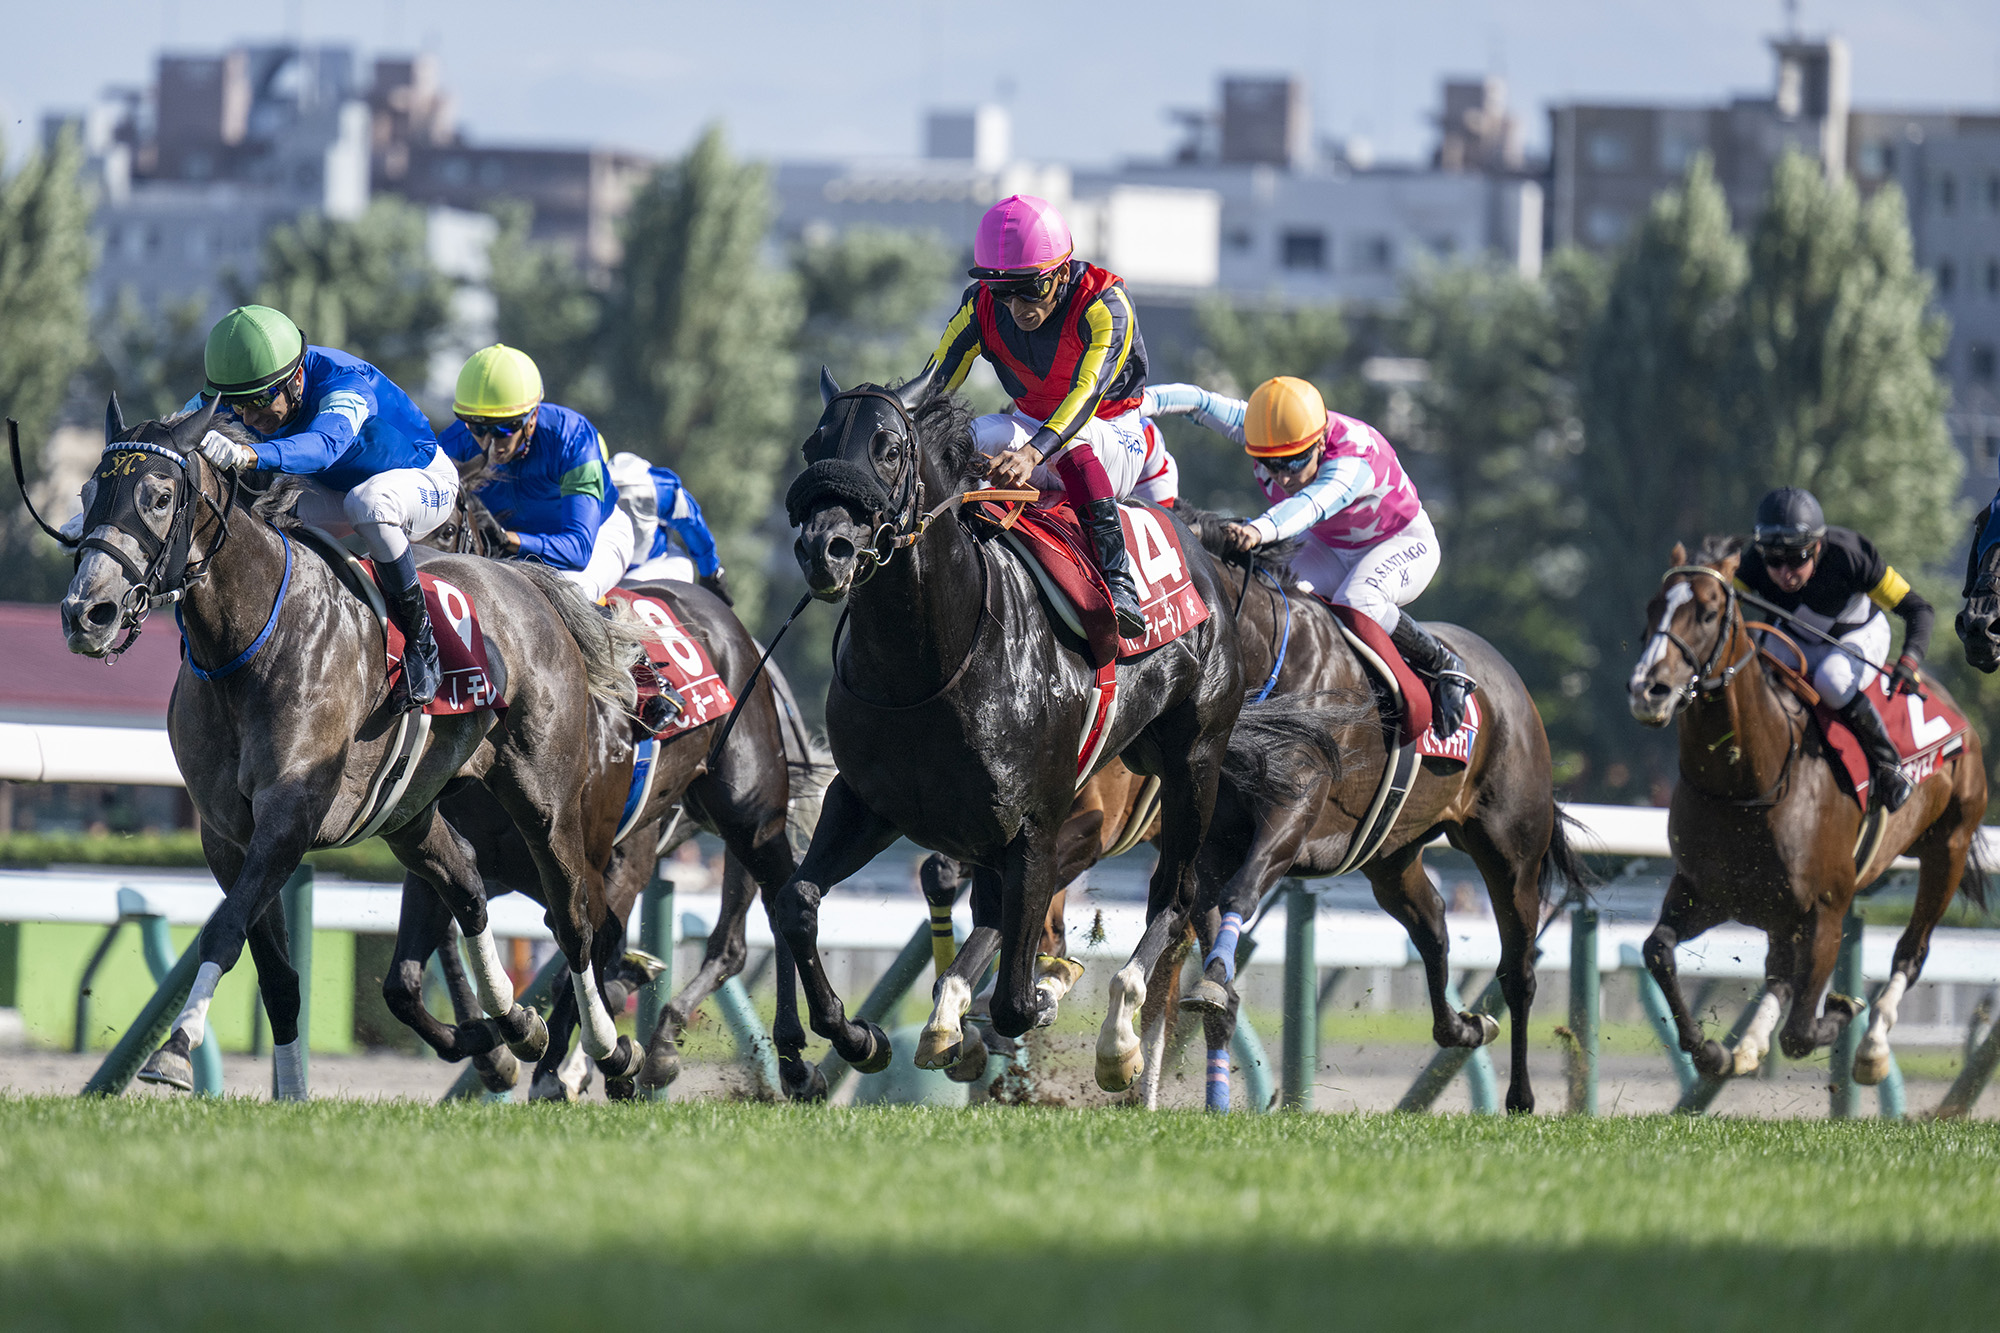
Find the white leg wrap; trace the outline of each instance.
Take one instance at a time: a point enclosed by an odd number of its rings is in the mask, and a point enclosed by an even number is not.
[[[937,1000],[929,1027],[942,1034],[950,1034],[951,1040],[959,1040],[962,1035],[962,1019],[970,1006],[972,997],[969,985],[960,977],[948,976],[941,981]]]
[[[592,964],[587,964],[582,972],[572,974],[573,987],[577,999],[581,1021],[582,1045],[592,1059],[601,1059],[610,1055],[616,1046],[617,1036],[614,1022],[598,992]]]
[[[1864,1056],[1879,1058],[1887,1054],[1888,1035],[1895,1025],[1900,1001],[1906,992],[1908,983],[1904,973],[1898,972],[1892,976],[1875,1002],[1869,1026],[1860,1053]]]
[[[1770,1042],[1782,1010],[1782,1005],[1778,997],[1767,992],[1760,1000],[1752,1021],[1737,1044],[1733,1056],[1733,1073],[1742,1076],[1755,1071],[1770,1048]]]
[[[211,962],[205,962],[200,965],[185,1005],[175,1024],[175,1028],[187,1036],[190,1049],[200,1045],[204,1038],[206,1014],[222,974],[220,966]]]
[[[586,1080],[589,1067],[589,1056],[580,1041],[557,1067],[556,1077],[568,1092],[568,1100],[576,1100],[580,1095]]]
[[[494,1017],[501,1017],[512,1011],[515,1003],[514,989],[499,956],[497,946],[490,929],[477,935],[463,936],[463,949],[477,994],[486,1013]]]
[[[280,1101],[302,1101],[307,1099],[304,1065],[304,1039],[303,1035],[294,1041],[273,1047],[273,1099]]]

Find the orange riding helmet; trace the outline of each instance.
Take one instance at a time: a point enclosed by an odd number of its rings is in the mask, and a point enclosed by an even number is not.
[[[1310,382],[1289,375],[1267,379],[1252,394],[1247,403],[1244,428],[1246,453],[1256,458],[1276,458],[1292,456],[1313,447],[1324,439],[1329,418],[1322,396]]]

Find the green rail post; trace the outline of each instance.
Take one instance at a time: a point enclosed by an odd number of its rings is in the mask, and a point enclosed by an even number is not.
[[[173,970],[175,959],[171,951],[170,931],[166,919],[156,913],[134,917],[139,927],[143,953],[149,970],[157,985],[163,983]],[[191,1050],[191,1061],[195,1096],[221,1097],[223,1090],[219,1042],[215,1039],[213,1023],[206,1026],[203,1041]],[[198,932],[194,944],[199,945],[200,936]]]
[[[1892,1052],[1888,1073],[1877,1089],[1879,1115],[1885,1119],[1904,1119],[1907,1113],[1906,1091],[1902,1074]]]
[[[757,1012],[746,987],[739,976],[730,978],[715,992],[715,1004],[736,1043],[739,1055],[749,1067],[758,1084],[758,1094],[763,1100],[781,1099],[781,1086],[774,1043]]]
[[[1680,1049],[1678,1032],[1665,996],[1644,963],[1640,951],[1632,946],[1621,946],[1621,964],[1634,972],[1641,1007],[1674,1072],[1683,1096],[1698,1085],[1699,1077],[1688,1054]]]
[[[1475,1111],[1489,1112],[1495,1109],[1493,1098],[1493,1077],[1490,1059],[1484,1048],[1453,1047],[1438,1050],[1396,1106],[1397,1111],[1414,1112],[1427,1111],[1454,1077],[1475,1057],[1484,1064],[1483,1093],[1481,1073],[1477,1065],[1469,1075],[1469,1087]],[[1489,1016],[1496,1015],[1504,1003],[1497,973],[1470,1008],[1471,1013]],[[1456,981],[1448,981],[1446,990],[1448,1002],[1456,1009],[1463,1007]]]
[[[298,975],[300,1002],[298,1021],[299,1064],[302,1093],[310,1097],[310,1010],[313,940],[313,868],[308,862],[297,867],[281,891],[291,961]],[[273,1079],[274,1096],[276,1075],[274,1056]]]
[[[1599,963],[1599,913],[1581,905],[1572,911],[1569,986],[1569,1026],[1573,1039],[1566,1055],[1568,1079],[1568,1109],[1571,1114],[1594,1116],[1598,1113],[1598,1043],[1601,997],[1601,981]]]
[[[1703,1114],[1730,1080],[1728,1075],[1714,1076],[1699,1073],[1694,1086],[1686,1090],[1674,1108],[1675,1114]],[[1767,987],[1760,985],[1733,1024],[1722,1044],[1726,1053],[1732,1050],[1751,1025]]]
[[[199,966],[199,936],[179,957],[133,1022],[83,1088],[81,1095],[122,1096],[143,1063],[164,1037],[186,999]]]
[[[72,1051],[77,1054],[85,1053],[89,1048],[89,1030],[95,977],[123,929],[127,919],[121,912],[121,916],[110,925],[89,959],[79,983],[75,1007],[75,1021]]]
[[[1278,1099],[1278,1090],[1274,1083],[1271,1064],[1263,1044],[1248,1017],[1240,1013],[1231,1036],[1231,1053],[1242,1069],[1245,1085],[1245,1094],[1251,1111],[1262,1114],[1274,1110]]]
[[[1301,880],[1293,879],[1286,886],[1286,958],[1284,968],[1284,1011],[1282,1037],[1282,1108],[1292,1110],[1312,1110],[1313,1084],[1318,1062],[1318,1035],[1316,941],[1317,898]]]
[[[1961,1070],[1938,1105],[1931,1113],[1931,1118],[1952,1119],[1964,1117],[1978,1099],[2000,1063],[2000,1021],[1996,1021],[1977,1044],[1969,1043]]]
[[[1830,1114],[1833,1118],[1851,1118],[1859,1113],[1859,1090],[1853,1079],[1853,1066],[1868,1012],[1866,1006],[1843,1027],[1831,1051]],[[1841,925],[1841,942],[1832,981],[1832,991],[1860,999],[1864,989],[1861,954],[1862,924],[1858,915],[1850,911]]]
[[[927,916],[916,928],[911,937],[856,1010],[854,1018],[882,1025],[884,1018],[902,1001],[927,964],[932,962],[930,923]],[[832,1095],[852,1067],[835,1051],[830,1050],[818,1066]]]
[[[673,991],[674,958],[675,888],[673,881],[659,876],[656,865],[655,875],[642,892],[640,907],[639,948],[663,960],[665,967],[659,977],[639,990],[635,1015],[637,1039],[642,1046],[649,1043]],[[650,1094],[654,1100],[664,1100],[668,1090],[661,1087]]]

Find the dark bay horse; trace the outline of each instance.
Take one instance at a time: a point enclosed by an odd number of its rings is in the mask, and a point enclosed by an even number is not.
[[[1961,751],[1939,762],[1887,825],[1865,867],[1854,864],[1864,813],[1837,779],[1833,758],[1802,700],[1777,679],[1791,661],[1760,653],[1760,633],[1789,657],[1798,652],[1777,633],[1747,620],[1733,583],[1741,552],[1738,540],[1710,538],[1690,563],[1684,546],[1675,545],[1661,587],[1646,607],[1645,649],[1629,681],[1634,718],[1655,728],[1678,721],[1680,770],[1668,821],[1676,867],[1656,926],[1644,948],[1645,963],[1669,1001],[1683,1050],[1706,1075],[1746,1074],[1759,1066],[1787,1003],[1791,1010],[1779,1039],[1785,1055],[1797,1060],[1834,1041],[1861,1008],[1858,998],[1824,994],[1836,963],[1845,915],[1858,890],[1875,880],[1906,850],[1920,862],[1919,887],[1911,918],[1896,947],[1892,975],[1881,991],[1853,1068],[1857,1083],[1879,1083],[1890,1067],[1889,1037],[1901,997],[1921,973],[1931,934],[1961,884],[1983,906],[1985,878],[1973,854],[1988,795],[1980,738],[1968,731]],[[1765,992],[1755,1016],[1733,1052],[1706,1038],[1681,994],[1674,947],[1729,919],[1764,930],[1768,938]]]
[[[1202,1013],[1210,1052],[1226,1051],[1235,1020],[1233,937],[1215,947],[1227,913],[1246,923],[1281,876],[1331,874],[1342,868],[1372,807],[1393,749],[1365,670],[1329,609],[1299,586],[1278,559],[1229,555],[1218,561],[1227,594],[1237,606],[1246,681],[1270,684],[1269,698],[1246,705],[1230,744],[1214,819],[1198,860],[1203,896],[1194,921],[1206,956],[1203,975],[1183,1004]],[[1581,889],[1588,873],[1569,845],[1553,795],[1549,747],[1538,711],[1524,684],[1503,657],[1480,637],[1455,625],[1427,626],[1467,662],[1482,723],[1468,764],[1422,760],[1405,802],[1379,847],[1360,866],[1380,906],[1405,927],[1424,964],[1437,1044],[1475,1048],[1496,1039],[1499,1025],[1489,1017],[1456,1011],[1446,998],[1449,963],[1444,903],[1423,866],[1423,848],[1440,836],[1471,857],[1487,885],[1501,941],[1499,977],[1509,1011],[1512,1061],[1507,1109],[1527,1113],[1535,1106],[1527,1065],[1529,1012],[1535,992],[1534,947],[1547,894],[1560,882]],[[1197,519],[1206,537],[1218,541],[1217,525]]]
[[[817,905],[825,892],[901,836],[993,873],[974,877],[974,930],[939,984],[940,1005],[963,1015],[974,984],[997,949],[1001,960],[991,1010],[996,1032],[1017,1037],[1037,1021],[1033,958],[1058,881],[1056,844],[1078,788],[1077,754],[1094,680],[1081,640],[1052,626],[1032,575],[953,512],[979,463],[965,406],[921,377],[894,390],[869,385],[843,393],[824,376],[826,408],[804,451],[809,466],[788,494],[788,511],[801,532],[794,551],[816,597],[848,601],[826,713],[829,737],[839,769],[802,868],[780,894],[773,921],[791,945],[810,1004],[812,1027],[863,1072],[884,1068],[891,1052],[879,1027],[850,1021],[817,956]],[[1162,849],[1149,894],[1147,932],[1118,976],[1098,1050],[1098,1081],[1115,1091],[1139,1073],[1140,1042],[1131,1024],[1153,965],[1193,905],[1192,861],[1207,828],[1220,764],[1242,695],[1233,621],[1208,558],[1182,528],[1190,574],[1211,615],[1183,638],[1118,667],[1119,699],[1103,753],[1161,780]],[[802,1086],[804,1034],[792,996],[781,993],[776,1039],[788,1086]]]
[[[642,1052],[616,1033],[593,982],[594,923],[601,919],[602,879],[588,858],[581,802],[592,701],[631,707],[636,637],[609,624],[568,585],[543,570],[447,556],[430,563],[476,604],[496,689],[509,703],[504,722],[493,709],[419,720],[421,741],[392,773],[387,762],[401,730],[387,679],[383,621],[377,611],[269,515],[240,503],[236,478],[206,464],[194,447],[213,424],[213,402],[192,413],[126,430],[114,398],[107,413],[107,448],[88,486],[78,565],[61,609],[71,651],[102,657],[155,606],[172,602],[184,621],[186,652],[169,711],[169,737],[200,820],[204,855],[226,896],[201,935],[201,968],[174,1031],[140,1076],[183,1089],[192,1086],[187,1052],[201,1038],[214,986],[249,944],[279,1053],[278,1091],[297,1096],[298,979],[288,957],[278,891],[306,852],[357,835],[356,818],[381,790],[394,798],[377,826],[400,862],[440,889],[467,939],[481,1001],[490,1016],[458,1039],[467,1053],[505,1042],[522,1058],[539,1058],[547,1040],[541,1019],[516,1001],[488,927],[481,879],[469,846],[438,813],[439,798],[456,779],[482,780],[527,840],[559,944],[575,970],[593,1053],[608,1076],[635,1071]]]

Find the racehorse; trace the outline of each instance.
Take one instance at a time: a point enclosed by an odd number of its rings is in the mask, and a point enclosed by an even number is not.
[[[849,1020],[818,958],[816,909],[827,888],[859,869],[900,835],[997,874],[974,878],[974,929],[939,983],[940,1007],[962,1017],[983,968],[998,949],[1000,964],[990,1011],[996,1032],[1017,1037],[1037,1021],[1033,947],[1058,884],[1056,843],[1079,783],[1076,741],[1085,728],[1095,679],[1080,639],[1052,627],[1033,577],[1014,556],[1000,554],[955,512],[979,458],[963,402],[933,389],[929,373],[893,389],[868,384],[843,393],[823,372],[825,409],[804,450],[808,466],[787,495],[797,559],[815,597],[848,601],[836,642],[826,725],[838,768],[804,864],[779,895],[773,923],[787,937],[807,994],[812,1025],[849,1064],[867,1073],[886,1067],[891,1048],[879,1026]],[[1149,972],[1193,904],[1192,861],[1207,828],[1219,766],[1242,698],[1233,624],[1210,563],[1180,527],[1192,579],[1210,614],[1179,640],[1117,666],[1119,701],[1102,752],[1162,781],[1163,843],[1148,899],[1148,927],[1129,963],[1116,975],[1097,1058],[1100,1084],[1122,1090],[1138,1073],[1140,1043],[1131,1023]],[[789,988],[781,988],[776,1040],[788,1089],[805,1091],[810,1074],[798,1058],[805,1038]]]
[[[439,799],[455,779],[481,779],[525,838],[593,1036],[590,1050],[608,1077],[636,1070],[641,1053],[628,1038],[618,1038],[595,987],[591,962],[603,883],[588,857],[580,802],[591,702],[631,707],[637,636],[608,623],[564,582],[543,570],[447,556],[430,563],[477,606],[496,695],[507,703],[504,724],[493,708],[424,719],[424,747],[384,772],[401,731],[388,678],[384,620],[324,559],[304,551],[267,507],[241,504],[236,475],[210,467],[194,448],[215,424],[214,405],[126,430],[115,396],[107,409],[107,447],[87,490],[77,567],[60,610],[70,650],[99,658],[120,650],[156,605],[175,605],[186,647],[168,718],[169,738],[200,821],[204,855],[226,896],[201,933],[201,965],[174,1031],[141,1071],[142,1079],[191,1089],[190,1049],[201,1039],[213,988],[248,943],[280,1056],[276,1087],[281,1096],[304,1095],[297,1057],[298,977],[289,960],[278,892],[307,851],[341,842],[380,792],[402,792],[375,820],[400,863],[438,887],[468,940],[481,1001],[490,1017],[454,1039],[467,1054],[505,1041],[517,1056],[539,1058],[548,1038],[540,1017],[517,1003],[489,931],[479,872],[469,848],[438,813]]]
[[[1498,1037],[1498,1024],[1488,1016],[1455,1011],[1445,996],[1450,974],[1444,904],[1423,866],[1423,848],[1440,836],[1472,858],[1486,884],[1501,939],[1499,980],[1509,1009],[1511,1045],[1508,1111],[1532,1112],[1534,1099],[1527,1066],[1529,1012],[1535,992],[1534,945],[1548,892],[1561,882],[1581,891],[1589,874],[1569,844],[1552,789],[1550,750],[1538,711],[1516,672],[1484,639],[1455,625],[1430,626],[1469,666],[1480,724],[1468,763],[1423,758],[1402,807],[1373,852],[1358,865],[1348,865],[1395,753],[1395,726],[1331,611],[1289,574],[1282,549],[1239,555],[1222,551],[1220,524],[1198,514],[1193,521],[1216,555],[1227,595],[1236,607],[1246,678],[1261,695],[1246,705],[1232,737],[1213,821],[1197,862],[1203,895],[1194,919],[1205,957],[1204,974],[1182,1004],[1202,1014],[1211,1056],[1227,1050],[1237,1007],[1234,979],[1235,921],[1249,922],[1273,886],[1284,874],[1321,875],[1357,869],[1367,877],[1379,905],[1405,927],[1424,964],[1436,1043],[1444,1047],[1479,1047]]]
[[[781,676],[767,666],[741,710],[726,744],[711,757],[715,728],[697,727],[666,737],[651,760],[652,778],[640,809],[626,814],[638,754],[629,712],[603,704],[592,710],[588,770],[581,794],[591,861],[604,869],[604,917],[597,922],[596,974],[610,1009],[618,1011],[624,994],[611,990],[622,966],[629,915],[660,857],[701,828],[721,836],[726,849],[721,908],[701,967],[662,1011],[636,1079],[607,1079],[607,1095],[620,1099],[670,1083],[679,1071],[677,1035],[704,1000],[745,965],[745,916],[761,885],[768,896],[796,869],[792,850],[808,838],[832,763],[807,732]],[[439,951],[461,1021],[466,1017],[447,937],[451,920],[442,898],[414,873],[407,875],[394,962],[383,983],[388,1007],[446,1059],[458,1058],[452,1029],[432,1017],[422,1002],[422,969],[432,951]],[[528,846],[496,800],[481,785],[463,784],[447,794],[440,811],[473,849],[489,894],[517,891],[544,902]],[[701,642],[733,694],[744,691],[761,650],[724,602],[693,584],[659,583],[632,589],[668,604],[682,627]],[[551,1040],[531,1083],[531,1099],[575,1098],[588,1071],[564,1059],[579,1016],[572,989],[559,975],[548,1023]],[[474,492],[481,473],[477,467],[464,473],[457,511],[432,537],[447,548],[485,554],[493,524]],[[473,1055],[487,1088],[510,1088],[517,1078],[507,1051]]]
[[[1759,645],[1758,636],[1804,661],[1782,631],[1746,618],[1734,584],[1741,541],[1710,537],[1690,563],[1684,546],[1675,545],[1660,589],[1646,607],[1646,646],[1629,683],[1634,718],[1654,728],[1678,721],[1680,770],[1668,821],[1675,866],[1658,922],[1643,948],[1646,965],[1668,999],[1682,1048],[1705,1075],[1747,1074],[1759,1066],[1787,1002],[1791,1011],[1779,1039],[1784,1054],[1797,1060],[1834,1041],[1862,1007],[1861,999],[1834,994],[1819,1004],[1837,961],[1844,919],[1858,890],[1878,878],[1906,849],[1919,860],[1919,886],[1912,915],[1895,949],[1892,975],[1880,993],[1853,1068],[1856,1082],[1873,1085],[1888,1075],[1889,1039],[1901,997],[1920,975],[1932,931],[1960,886],[1983,906],[1986,880],[1975,855],[1977,831],[1986,806],[1987,784],[1979,737],[1968,729],[1961,750],[1941,760],[1887,824],[1864,865],[1856,865],[1864,811],[1838,783],[1830,749],[1798,693],[1784,682],[1798,673]],[[1681,996],[1674,947],[1729,919],[1759,928],[1767,934],[1766,987],[1752,1021],[1732,1053],[1708,1038]],[[1927,678],[1924,687],[1949,699]]]

